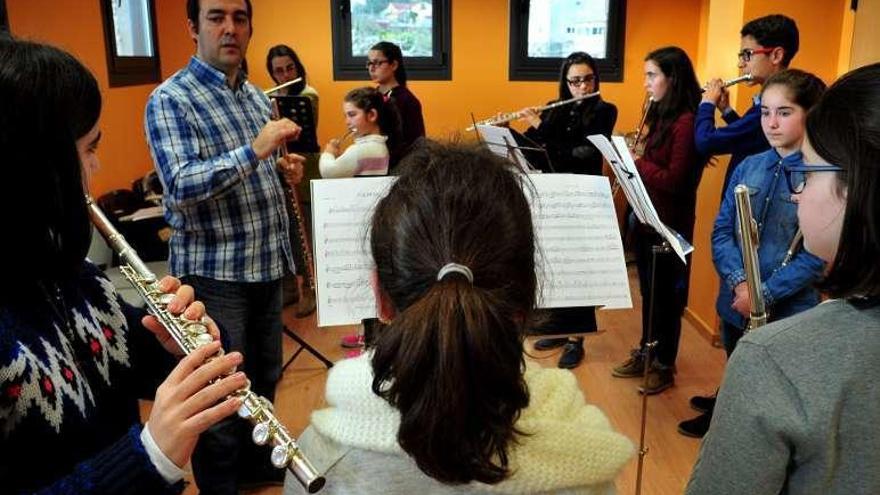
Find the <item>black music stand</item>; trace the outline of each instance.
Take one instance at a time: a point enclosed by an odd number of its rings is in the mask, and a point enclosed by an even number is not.
[[[277,101],[280,116],[291,120],[301,127],[301,133],[297,140],[287,142],[287,148],[288,152],[297,153],[312,153],[321,151],[317,141],[316,127],[316,117],[314,114],[311,100],[308,96],[290,95],[271,96]]]
[[[283,333],[300,345],[300,347],[294,353],[285,363],[282,368],[282,374],[304,350],[307,351],[324,364],[329,370],[333,365],[333,363],[319,351],[309,344],[307,342],[286,326],[283,326]]]

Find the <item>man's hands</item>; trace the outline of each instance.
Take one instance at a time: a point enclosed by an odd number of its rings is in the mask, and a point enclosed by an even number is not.
[[[283,145],[286,141],[298,139],[302,128],[289,119],[280,119],[268,122],[262,129],[252,144],[254,151],[259,159],[267,159],[278,147]]]
[[[305,157],[297,154],[290,153],[280,158],[276,162],[276,166],[282,174],[285,181],[290,187],[294,187],[302,181],[304,174],[304,166],[306,159]]]

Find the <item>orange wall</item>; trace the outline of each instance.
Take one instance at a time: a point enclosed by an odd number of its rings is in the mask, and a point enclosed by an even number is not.
[[[774,13],[782,13],[794,19],[798,25],[800,36],[800,48],[791,65],[812,72],[830,84],[839,74],[839,57],[848,57],[848,53],[841,54],[842,49],[848,46],[843,40],[847,0],[813,0],[808,2],[795,0],[703,0],[703,14],[709,16],[705,40],[701,40],[701,46],[706,52],[699,55],[698,74],[704,79],[711,77],[729,78],[737,75],[735,54],[739,46],[739,32],[743,24],[755,18]],[[728,161],[728,157],[720,157],[713,166],[705,171],[698,193],[697,214],[694,243],[695,249],[692,260],[691,287],[688,305],[689,315],[706,330],[715,330],[717,319],[714,304],[719,284],[711,257],[711,230],[720,200],[722,184]],[[742,111],[747,109],[758,89],[739,85],[733,89],[737,108]]]
[[[414,81],[409,85],[422,102],[428,134],[440,138],[447,137],[470,124],[470,111],[478,118],[490,116],[499,111],[511,111],[555,99],[556,82],[508,82],[508,0],[461,1],[452,2],[452,57],[453,79],[449,81]],[[332,81],[332,50],[329,3],[325,0],[299,0],[295,11],[283,0],[262,0],[255,5],[254,32],[248,59],[252,81],[264,87],[272,86],[272,82],[265,70],[265,52],[275,43],[288,43],[298,52],[308,70],[310,83],[321,95],[319,136],[321,141],[344,133],[341,106],[342,97],[351,88],[367,85],[368,81]],[[603,98],[618,105],[620,112],[618,130],[629,130],[636,125],[644,95],[641,85],[642,58],[650,49],[669,44],[678,44],[691,53],[697,53],[700,0],[686,0],[664,3],[647,0],[630,0],[627,5],[628,17],[625,62],[625,79],[624,83],[602,84]]]
[[[112,189],[130,187],[133,180],[153,168],[143,130],[143,115],[147,97],[155,86],[154,84],[109,89],[103,27],[99,1],[6,0],[11,31],[17,36],[58,46],[74,54],[95,74],[103,95],[103,110],[100,123],[103,134],[99,155],[103,165],[92,181],[92,192],[97,195]],[[162,19],[163,14],[173,14],[180,19],[184,17],[183,2],[178,0],[158,0],[157,5],[159,21],[159,44],[163,78],[170,74],[168,62],[179,60],[180,40]],[[178,22],[181,28],[186,25]]]

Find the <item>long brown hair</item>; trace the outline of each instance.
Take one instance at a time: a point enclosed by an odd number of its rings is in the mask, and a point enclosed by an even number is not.
[[[398,442],[427,475],[446,483],[496,483],[509,476],[508,451],[520,432],[513,426],[530,399],[523,377],[524,365],[522,346],[523,329],[530,325],[536,297],[535,250],[531,213],[519,180],[507,162],[482,149],[431,143],[412,152],[402,163],[401,174],[387,196],[378,203],[372,222],[371,245],[380,287],[395,309],[395,318],[377,336],[372,363],[375,375],[372,390],[401,412]],[[460,273],[452,273],[437,281],[438,271],[449,262],[465,265],[473,272],[473,283]]]

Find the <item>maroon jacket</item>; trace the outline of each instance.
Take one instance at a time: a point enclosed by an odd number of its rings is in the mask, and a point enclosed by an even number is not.
[[[645,155],[636,161],[636,165],[649,194],[662,222],[690,241],[693,239],[693,228],[695,220],[696,194],[706,160],[697,153],[694,141],[694,114],[690,112],[681,115],[672,123],[662,142],[656,144],[651,141],[659,136],[652,128],[648,135]]]

